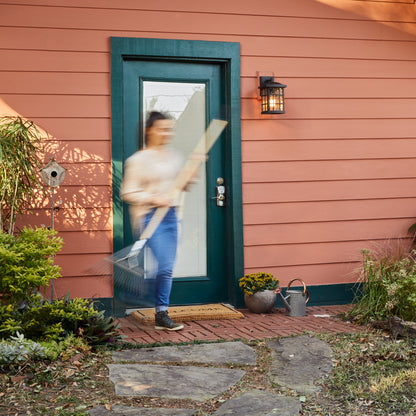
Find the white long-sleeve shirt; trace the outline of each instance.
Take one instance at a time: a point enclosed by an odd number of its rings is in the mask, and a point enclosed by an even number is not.
[[[151,204],[151,198],[155,196],[166,196],[171,189],[174,181],[181,170],[183,164],[183,160],[181,156],[177,151],[168,148],[161,151],[151,149],[147,149],[136,152],[126,160],[124,167],[124,174],[119,196],[126,202],[130,204],[129,208],[133,230],[137,230],[141,225],[141,221],[146,213],[155,206]],[[180,201],[174,200],[171,206],[177,206]]]

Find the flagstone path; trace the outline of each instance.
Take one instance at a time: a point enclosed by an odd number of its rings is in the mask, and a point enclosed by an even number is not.
[[[190,399],[196,404],[194,409],[176,409],[146,408],[123,406],[114,406],[110,410],[99,406],[89,411],[90,416],[124,416],[139,415],[151,416],[180,415],[197,415],[199,403],[214,397],[228,390],[245,376],[245,371],[233,366],[243,365],[256,366],[256,354],[254,349],[239,341],[222,343],[146,348],[114,352],[113,357],[114,364],[108,364],[110,380],[114,383],[116,394],[122,396],[141,396],[163,398]],[[331,350],[326,344],[312,336],[304,335],[296,337],[267,342],[271,350],[272,365],[269,376],[273,382],[290,388],[302,394],[311,393],[319,388],[314,384],[327,375],[332,369]],[[299,398],[280,395],[261,390],[254,389],[232,397],[218,408],[212,415],[217,416],[263,416],[268,415],[295,416],[299,415],[301,404]],[[211,364],[202,367],[196,364]]]

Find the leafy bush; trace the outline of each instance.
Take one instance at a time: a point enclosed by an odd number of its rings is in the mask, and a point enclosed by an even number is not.
[[[71,334],[75,334],[83,338],[91,345],[102,344],[108,342],[114,342],[122,337],[117,330],[119,326],[112,317],[104,318],[104,311],[97,311],[94,307],[94,302],[90,300],[77,298],[71,300],[68,295],[61,299],[50,302],[44,299],[39,294],[28,297],[27,305],[23,309],[11,308],[10,306],[2,308],[4,319],[0,324],[0,336],[4,337],[8,337],[12,336],[18,332],[23,334],[28,338],[34,340],[52,340],[59,341]]]
[[[46,287],[49,283],[50,279],[55,279],[60,276],[60,267],[53,264],[53,258],[62,246],[62,239],[56,236],[56,231],[39,227],[34,229],[25,226],[19,235],[15,236],[0,231],[0,292],[2,295],[1,302],[3,305],[8,304],[14,304],[26,300],[35,291],[40,287]]]
[[[397,316],[404,320],[410,321],[415,319],[416,296],[416,251],[413,250],[409,253],[403,253],[398,256],[379,256],[367,250],[363,250],[363,264],[361,272],[360,286],[356,296],[355,305],[349,315],[353,318],[361,322],[367,322],[371,320],[382,320],[390,316]]]
[[[70,300],[68,296],[53,302],[46,300],[39,294],[30,296],[27,300],[26,306],[20,310],[15,308],[9,312],[5,311],[5,319],[3,324],[0,324],[0,333],[7,337],[13,335],[17,330],[28,338],[35,340],[43,339],[54,340],[64,339],[68,333],[76,333],[79,327],[79,323],[84,320],[90,315],[97,314],[92,305],[88,305],[88,301],[83,299],[76,299]]]
[[[45,228],[24,228],[19,235],[14,236],[0,231],[0,292],[1,296],[0,313],[0,338],[8,338],[19,333],[32,340],[52,340],[59,341],[72,334],[84,337],[86,341],[92,345],[109,342],[113,342],[121,338],[118,332],[118,326],[113,318],[104,318],[104,312],[96,311],[93,301],[79,298],[71,299],[67,296],[53,302],[46,301],[37,290],[41,287],[46,287],[52,279],[60,277],[60,267],[53,264],[53,258],[62,246],[62,239],[56,236],[56,232]]]

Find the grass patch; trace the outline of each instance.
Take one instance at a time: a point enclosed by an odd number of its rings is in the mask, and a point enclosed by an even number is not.
[[[96,406],[110,406],[119,405],[145,407],[186,407],[198,410],[200,415],[212,415],[222,403],[241,392],[256,389],[261,389],[298,398],[302,405],[301,416],[329,416],[416,415],[416,341],[411,339],[394,340],[380,332],[364,330],[360,333],[348,334],[314,334],[333,348],[333,370],[329,376],[323,380],[320,392],[306,396],[280,386],[272,384],[268,375],[271,362],[270,351],[266,340],[251,341],[247,343],[256,350],[258,357],[257,366],[245,366],[246,375],[242,381],[222,395],[203,403],[196,403],[188,401],[161,400],[153,398],[131,398],[115,396],[113,385],[109,380],[106,364],[111,362],[111,351],[104,348],[75,357],[71,360],[37,363],[33,366],[27,365],[23,368],[15,367],[13,371],[7,368],[0,369],[0,415],[37,415],[86,416],[89,409]]]
[[[377,332],[368,332],[358,334],[324,335],[319,336],[330,345],[334,354],[334,369],[328,378],[324,380],[322,392],[314,398],[309,398],[303,409],[302,415],[414,415],[416,408],[416,341],[411,339],[393,340],[387,336]]]

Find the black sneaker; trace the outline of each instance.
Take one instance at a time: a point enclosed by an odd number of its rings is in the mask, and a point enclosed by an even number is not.
[[[175,323],[169,316],[167,312],[168,311],[160,311],[155,314],[155,329],[158,330],[168,330],[172,331],[181,330],[184,326],[181,324]]]

